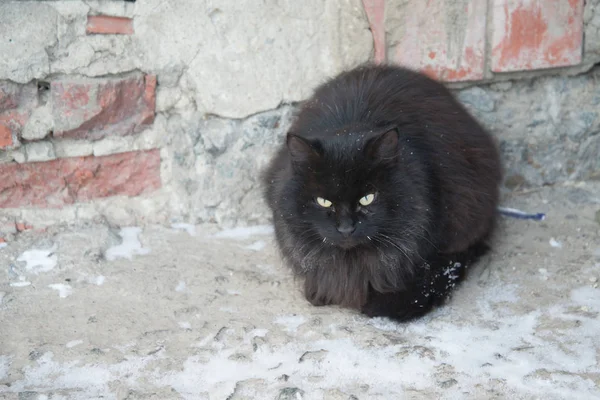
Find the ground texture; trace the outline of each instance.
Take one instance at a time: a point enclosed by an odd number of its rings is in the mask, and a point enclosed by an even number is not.
[[[314,308],[303,299],[299,287],[279,258],[268,226],[220,231],[213,227],[178,224],[171,227],[122,228],[100,225],[54,228],[43,233],[23,233],[0,249],[0,399],[338,399],[583,399],[600,398],[600,281],[600,185],[588,183],[512,193],[503,199],[506,206],[547,213],[545,222],[503,219],[494,252],[477,265],[449,302],[425,318],[409,324],[397,324],[384,319],[368,319],[353,312],[332,307]]]

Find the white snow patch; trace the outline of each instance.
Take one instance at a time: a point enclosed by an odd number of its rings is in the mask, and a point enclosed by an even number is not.
[[[299,326],[303,324],[307,321],[305,317],[300,315],[289,315],[287,316],[283,316],[277,317],[274,321],[274,323],[278,324],[283,326],[285,331],[290,332],[295,332]]]
[[[241,292],[237,290],[232,289],[228,289],[226,290],[229,295],[237,296],[242,294],[241,293]]]
[[[132,260],[134,255],[145,255],[150,253],[150,249],[142,247],[141,243],[139,240],[138,235],[141,233],[142,229],[138,227],[126,227],[121,229],[119,234],[123,240],[121,244],[112,247],[106,250],[105,256],[107,260],[112,261],[116,260],[118,258],[124,258]]]
[[[588,307],[600,313],[600,289],[595,288],[586,286],[571,290],[571,299],[579,305],[583,306]]]
[[[37,274],[41,272],[48,272],[55,268],[57,264],[57,256],[55,252],[57,248],[55,244],[51,249],[33,249],[23,252],[17,259],[17,261],[24,262],[26,263],[25,269],[30,272]]]
[[[9,368],[10,364],[10,360],[8,356],[0,355],[0,380],[4,380],[8,375]]]
[[[50,288],[56,290],[59,292],[59,297],[61,298],[65,298],[71,295],[72,293],[72,288],[70,285],[66,284],[58,283],[60,284],[51,284],[47,286]]]
[[[245,249],[253,250],[255,251],[259,251],[263,250],[266,246],[266,242],[259,240],[260,241],[255,241],[255,242],[247,246],[245,246]]]
[[[295,339],[286,343],[276,340],[265,346],[259,346],[249,360],[238,361],[234,355],[246,351],[253,338],[267,335],[267,329],[255,329],[243,334],[242,341],[226,345],[215,342],[213,332],[192,346],[212,350],[209,360],[204,354],[191,356],[184,361],[181,369],[148,368],[148,363],[165,356],[160,354],[144,357],[129,356],[112,365],[98,364],[81,365],[80,361],[56,363],[48,353],[36,361],[38,365],[25,367],[23,379],[12,384],[10,390],[16,392],[36,388],[51,390],[81,388],[82,399],[112,392],[110,386],[116,382],[131,387],[142,382],[152,382],[154,386],[174,388],[183,399],[199,399],[209,392],[213,398],[228,398],[238,382],[253,379],[264,380],[266,393],[261,398],[275,398],[281,387],[279,377],[283,374],[290,376],[286,385],[301,388],[313,398],[324,398],[329,388],[352,392],[360,384],[369,383],[361,397],[405,398],[420,391],[428,398],[472,398],[485,398],[485,388],[501,388],[502,398],[586,399],[599,398],[600,392],[592,380],[572,374],[596,376],[600,371],[595,352],[599,345],[600,321],[590,314],[573,314],[572,305],[600,309],[600,291],[587,287],[575,289],[563,304],[517,316],[497,312],[490,304],[515,301],[517,297],[512,289],[503,295],[504,286],[490,287],[483,299],[487,305],[479,317],[469,324],[458,315],[440,314],[407,324],[384,323],[383,319],[356,318],[343,324],[358,333],[349,337],[308,340]],[[402,342],[396,344],[370,345],[364,334],[379,335],[366,321],[390,331],[401,331]],[[301,315],[279,316],[274,322],[294,331],[307,319]],[[440,388],[440,371],[449,369],[457,381],[452,387]],[[307,352],[319,352],[319,357],[308,357],[298,361]],[[580,321],[581,324],[555,324],[562,321]]]
[[[158,354],[142,357],[128,357],[117,363],[109,365],[98,363],[81,365],[81,361],[72,361],[60,363],[53,360],[54,356],[52,352],[47,352],[35,361],[37,365],[27,366],[22,369],[23,374],[21,380],[13,381],[10,387],[10,392],[17,393],[30,390],[33,388],[41,388],[45,391],[54,391],[78,389],[75,399],[106,398],[107,394],[114,394],[113,384],[117,382],[129,387],[137,387],[137,381],[148,363],[159,358]],[[115,397],[111,395],[107,398]]]
[[[184,223],[174,223],[170,226],[175,230],[180,230],[185,231],[191,236],[196,236],[196,229],[195,225]]]
[[[384,331],[399,331],[403,330],[403,326],[387,318],[374,317],[370,319],[367,323],[377,329]]]
[[[105,276],[100,275],[89,279],[89,282],[98,286],[99,286],[103,285],[106,279]]]
[[[186,289],[186,283],[184,281],[180,281],[175,288],[175,291],[180,292],[184,292]]]
[[[225,230],[219,232],[214,235],[215,238],[239,239],[246,239],[250,237],[264,235],[271,235],[274,231],[273,227],[269,225],[255,225],[257,226],[245,227],[239,227],[231,229]]]
[[[27,281],[19,281],[21,282],[16,282],[10,283],[10,286],[13,287],[25,287],[31,285],[31,282]]]
[[[6,242],[0,242],[0,249],[6,248],[8,245]]]
[[[191,325],[190,323],[186,321],[183,321],[178,323],[179,327],[183,329],[191,329]]]
[[[70,341],[64,345],[68,348],[72,348],[77,346],[83,343],[83,340],[72,340],[74,341]]]
[[[563,246],[563,245],[559,240],[558,242],[555,238],[551,238],[549,241],[549,243],[552,247],[557,248],[562,248]]]

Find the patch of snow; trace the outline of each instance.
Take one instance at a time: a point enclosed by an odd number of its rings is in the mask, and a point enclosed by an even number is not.
[[[243,227],[239,227],[231,229],[224,230],[219,232],[214,235],[215,238],[220,238],[235,239],[239,240],[244,239],[255,236],[269,235],[273,233],[274,231],[273,227],[269,225],[256,225],[258,226]]]
[[[70,285],[66,284],[58,283],[60,284],[51,284],[47,286],[50,288],[56,290],[59,292],[59,297],[61,298],[65,298],[72,294],[72,288]]]
[[[8,356],[0,355],[0,380],[3,380],[8,377],[8,373],[10,364],[10,359]]]
[[[190,323],[186,321],[183,321],[178,323],[179,327],[183,329],[191,329],[191,325]]]
[[[245,250],[246,249],[257,251],[260,251],[264,249],[266,245],[266,242],[259,240],[260,241],[255,241],[255,242],[247,246],[245,246]]]
[[[25,269],[30,272],[37,274],[50,271],[56,267],[57,263],[57,256],[55,252],[57,248],[55,244],[51,249],[34,249],[23,252],[17,259],[17,261],[24,262],[26,263]]]
[[[554,238],[551,238],[549,241],[549,243],[552,247],[557,248],[561,248],[563,247],[562,243],[558,241]]]
[[[68,348],[72,348],[77,346],[83,343],[83,340],[74,340],[69,342],[64,345]]]
[[[237,290],[231,289],[227,289],[227,293],[231,295],[236,296],[241,295],[241,292]]]
[[[8,245],[6,242],[0,242],[0,249],[6,248]]]
[[[576,289],[573,289],[570,296],[572,301],[582,306],[588,307],[600,313],[600,289],[594,288],[588,286],[584,286]]]
[[[99,286],[103,285],[106,279],[104,276],[100,275],[92,279],[91,280],[90,282],[94,284]]]
[[[268,264],[258,264],[254,265],[260,270],[268,274],[272,274],[270,275],[277,273],[277,272],[276,268],[272,265]]]
[[[184,292],[186,289],[186,283],[184,281],[180,281],[175,288],[175,291],[180,292]]]
[[[121,229],[119,234],[122,239],[122,243],[106,250],[105,256],[108,261],[113,261],[119,258],[123,258],[132,260],[134,255],[145,255],[150,253],[150,249],[142,247],[141,243],[139,240],[138,235],[141,233],[142,229],[138,227],[126,227]]]
[[[25,287],[31,285],[31,282],[27,281],[19,281],[21,282],[16,282],[10,283],[10,286],[13,287]]]
[[[170,226],[175,230],[181,230],[185,231],[191,236],[196,236],[196,226],[191,224],[183,223],[174,223]]]
[[[128,357],[117,363],[109,365],[96,363],[82,365],[80,361],[72,361],[61,363],[53,360],[54,356],[53,352],[47,352],[36,360],[36,365],[29,365],[23,368],[23,374],[21,379],[11,382],[10,391],[16,393],[42,387],[46,392],[77,388],[81,390],[74,399],[105,398],[107,394],[114,394],[113,382],[119,382],[130,387],[135,387],[135,383],[143,369],[152,361],[157,359],[161,356],[157,354],[141,357]]]
[[[290,332],[295,332],[299,326],[303,324],[307,321],[305,317],[300,315],[289,315],[287,316],[283,316],[277,317],[274,321],[274,323],[278,324],[283,326],[285,331]]]
[[[401,325],[394,321],[387,318],[376,317],[370,319],[367,324],[372,326],[377,329],[384,331],[400,331],[404,329]]]

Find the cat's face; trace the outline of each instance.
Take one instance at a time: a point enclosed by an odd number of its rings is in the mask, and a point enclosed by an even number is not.
[[[296,208],[302,221],[310,225],[312,235],[316,235],[324,243],[347,249],[362,245],[370,245],[375,240],[386,240],[382,233],[389,225],[398,201],[395,197],[395,191],[390,191],[390,178],[393,173],[390,169],[395,168],[398,143],[398,133],[394,130],[385,130],[377,134],[345,133],[343,137],[332,137],[321,140],[308,140],[292,135],[288,136],[287,144],[295,167],[296,178],[300,183],[299,193],[295,196]]]

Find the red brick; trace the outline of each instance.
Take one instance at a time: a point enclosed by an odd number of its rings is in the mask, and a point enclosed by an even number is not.
[[[18,232],[22,232],[24,231],[33,229],[33,225],[32,227],[31,225],[21,222],[15,224],[16,230]]]
[[[100,157],[86,157],[66,158],[45,162],[21,164],[0,164],[0,208],[12,208],[32,206],[58,208],[66,204],[89,201],[93,199],[119,195],[136,196],[148,193],[161,187],[160,172],[160,157],[159,150],[154,150],[123,153]]]
[[[22,85],[7,81],[0,81],[0,149],[9,147],[13,145],[13,138],[18,136],[32,111],[37,105],[37,90],[34,84]]]
[[[0,81],[0,114],[8,110],[19,108],[24,108],[31,109],[37,105],[37,88],[34,84],[21,85],[8,81]]]
[[[133,21],[131,18],[119,17],[100,15],[88,16],[86,30],[87,34],[134,34]]]
[[[7,126],[3,125],[4,124],[0,123],[0,149],[6,148],[12,146],[13,144],[12,134],[12,130]]]
[[[9,82],[3,81],[5,82],[0,82],[0,112],[16,108],[18,106],[20,94],[20,91],[18,86]]]
[[[465,81],[482,79],[484,72],[486,16],[487,5],[485,0],[468,0],[457,2],[450,0],[420,0],[388,4],[386,14],[392,15],[387,21],[393,21],[393,26],[388,25],[393,61],[421,71],[436,79],[443,81]],[[464,9],[459,9],[459,4],[464,4]]]
[[[28,112],[21,112],[17,110],[10,110],[0,114],[0,148],[6,148],[13,145],[13,135],[16,136],[20,133],[28,118],[29,114]]]
[[[584,0],[494,0],[493,19],[492,52],[492,60],[491,67],[494,72],[505,72],[523,70],[531,70],[555,67],[577,65],[582,61],[583,29],[583,10]]]
[[[363,0],[363,6],[365,10],[373,37],[374,49],[374,59],[375,63],[381,63],[385,61],[386,55],[385,28],[385,0]]]
[[[71,80],[54,81],[51,85],[51,94],[53,105],[54,137],[82,138],[95,140],[112,135],[124,136],[139,132],[153,123],[155,112],[155,99],[156,77],[152,75],[137,75],[132,77],[117,79]]]

